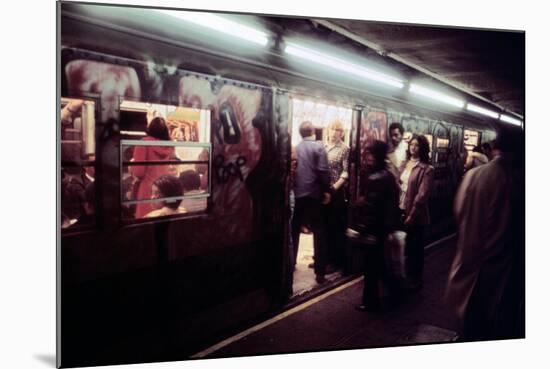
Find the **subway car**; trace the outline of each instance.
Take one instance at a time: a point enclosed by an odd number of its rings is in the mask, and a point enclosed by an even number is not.
[[[166,10],[58,2],[58,41],[59,110],[58,129],[59,196],[60,350],[62,366],[107,364],[184,359],[224,337],[281,310],[307,293],[298,292],[291,268],[289,178],[292,146],[299,142],[298,126],[304,119],[313,121],[319,141],[325,139],[328,120],[338,118],[345,124],[345,141],[350,147],[348,199],[351,204],[356,197],[367,144],[375,139],[388,141],[388,126],[395,121],[403,125],[406,133],[427,135],[436,176],[429,203],[433,220],[427,237],[431,242],[453,233],[452,200],[462,172],[461,158],[474,146],[495,139],[495,119],[468,112],[463,108],[443,106],[412,97],[405,90],[362,78],[290,53],[289,45],[302,45],[350,60],[368,60],[376,69],[406,81],[425,78],[410,68],[390,61],[375,52],[303,18],[222,14],[187,12],[197,17],[179,19]],[[248,42],[231,36],[235,24],[263,30],[265,39]],[[153,177],[188,178],[191,187],[171,193]],[[151,139],[151,123],[160,116],[167,122],[169,137]],[[221,32],[205,27],[208,16],[233,22]],[[335,282],[357,272],[351,249],[346,270]],[[453,91],[465,100],[472,99]]]

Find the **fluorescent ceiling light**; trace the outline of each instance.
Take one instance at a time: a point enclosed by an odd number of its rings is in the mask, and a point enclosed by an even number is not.
[[[468,103],[467,106],[467,110],[475,112],[481,114],[497,119],[499,118],[499,114],[498,113],[481,107],[470,103]]]
[[[220,16],[208,13],[194,12],[163,10],[155,10],[158,12],[186,21],[191,22],[200,26],[210,28],[224,34],[226,34],[248,41],[264,46],[268,44],[268,35],[265,33],[252,28],[227,19]]]
[[[326,54],[294,44],[290,43],[286,45],[284,52],[315,63],[320,64],[352,74],[371,80],[385,84],[399,89],[403,88],[404,83],[398,79],[369,69]]]
[[[430,98],[445,103],[455,106],[459,108],[464,108],[464,101],[432,90],[415,84],[411,84],[409,90],[410,92]]]
[[[500,120],[505,122],[519,126],[522,126],[522,121],[519,120],[503,114],[500,115]]]

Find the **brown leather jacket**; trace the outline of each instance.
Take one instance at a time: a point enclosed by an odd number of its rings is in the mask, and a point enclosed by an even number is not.
[[[429,215],[428,202],[429,196],[433,182],[434,170],[433,166],[422,162],[419,162],[412,170],[409,178],[407,192],[405,198],[405,218],[410,215],[412,219],[412,225],[426,225],[430,224],[430,219]],[[405,161],[399,171],[402,172],[406,165]]]

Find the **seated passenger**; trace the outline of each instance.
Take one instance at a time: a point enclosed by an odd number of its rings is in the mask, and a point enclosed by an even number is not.
[[[195,170],[190,169],[182,172],[179,177],[182,184],[183,190],[186,195],[198,194],[204,192],[200,188],[201,181],[200,176]]]
[[[204,193],[201,189],[201,178],[199,174],[194,170],[190,169],[182,172],[179,177],[182,184],[184,193],[187,196]],[[206,210],[207,204],[207,198],[188,198],[182,200],[182,206],[189,212],[194,212]]]
[[[91,225],[95,223],[95,186],[94,182],[90,182],[86,187],[84,192],[83,205],[84,212],[83,212],[74,225],[76,226]]]
[[[84,204],[84,194],[86,188],[93,180],[82,167],[62,167],[61,190],[61,211],[68,220],[64,224],[72,225],[81,215],[85,213]]]
[[[156,199],[181,196],[183,195],[183,191],[181,183],[178,178],[168,175],[162,175],[153,182],[151,190],[151,199]],[[182,201],[180,198],[175,200],[169,200],[150,203],[155,210],[154,210],[145,215],[145,217],[155,217],[186,213],[186,209],[179,207]]]

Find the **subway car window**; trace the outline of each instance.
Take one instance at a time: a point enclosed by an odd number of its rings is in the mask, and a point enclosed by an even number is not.
[[[91,227],[95,224],[95,129],[96,105],[94,101],[85,99],[61,98],[60,114],[61,144],[61,224],[63,230],[69,229],[73,230]]]
[[[121,104],[121,131],[123,138],[121,142],[121,189],[122,219],[127,220],[151,218],[185,214],[201,213],[207,211],[207,199],[210,195],[210,171],[211,155],[209,110],[188,108],[138,102],[126,101]]]

